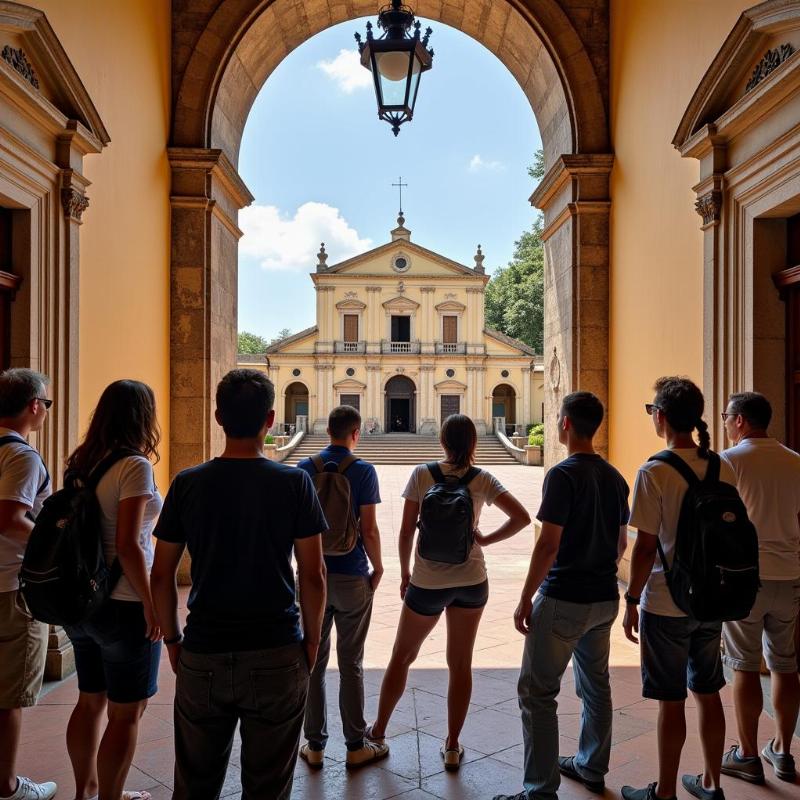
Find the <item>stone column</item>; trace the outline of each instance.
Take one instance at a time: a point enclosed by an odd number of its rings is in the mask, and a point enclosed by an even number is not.
[[[418,404],[420,416],[420,423],[418,429],[420,434],[430,435],[436,433],[437,429],[434,404],[435,404],[434,389],[434,374],[435,366],[432,364],[422,364],[420,367],[420,388],[418,394]]]
[[[367,374],[367,382],[364,416],[365,422],[373,418],[378,424],[378,430],[382,429],[383,425],[383,412],[379,390],[380,374],[380,366],[377,364],[369,364],[366,366]]]
[[[521,415],[517,414],[517,424],[524,434],[527,428],[527,425],[531,423],[531,378],[532,372],[530,367],[526,367],[520,369],[521,375],[522,398],[521,401]]]
[[[483,343],[481,319],[483,318],[482,308],[483,304],[483,287],[468,287],[466,291],[468,300],[467,305],[467,317],[468,321],[466,338],[467,345],[466,349],[468,354],[482,354],[483,350]]]
[[[557,442],[555,415],[564,395],[575,390],[588,390],[596,394],[607,407],[608,400],[609,333],[608,324],[609,294],[609,177],[613,162],[612,154],[565,154],[560,157],[544,177],[531,198],[531,203],[544,212],[545,278],[545,439],[550,443]],[[603,456],[608,452],[607,427],[605,421],[595,439],[595,446]],[[564,456],[563,447],[547,445],[545,466],[551,466]]]
[[[476,367],[475,375],[477,379],[476,382],[476,395],[477,399],[476,418],[473,420],[479,435],[484,435],[491,424],[490,416],[487,412],[486,390],[485,386],[486,370],[484,366]]]
[[[434,300],[435,287],[421,287],[422,296],[421,313],[422,324],[419,337],[421,342],[421,354],[435,354],[435,342],[439,337],[436,332],[436,325],[435,312],[433,300]]]
[[[467,388],[464,397],[464,407],[462,410],[464,414],[474,420],[478,415],[478,411],[476,399],[477,382],[476,375],[476,367],[468,365],[466,368],[466,380]]]
[[[325,371],[328,365],[319,363],[315,364],[316,382],[315,408],[313,418],[310,414],[309,425],[311,433],[324,433],[327,426],[327,419],[325,413],[325,394],[326,390],[325,381]]]
[[[213,417],[215,388],[223,374],[235,366],[237,347],[237,248],[241,232],[237,224],[238,210],[251,203],[253,198],[233,166],[219,149],[171,147],[168,151],[171,173],[171,205],[172,227],[171,255],[170,422],[170,472],[172,476],[186,467],[205,461],[223,445],[223,436]]]
[[[369,354],[380,354],[381,337],[379,330],[384,320],[384,310],[380,303],[380,298],[382,287],[378,286],[367,286],[367,317],[368,321],[364,338],[366,339],[366,352]],[[377,416],[382,420],[383,414],[382,412]]]

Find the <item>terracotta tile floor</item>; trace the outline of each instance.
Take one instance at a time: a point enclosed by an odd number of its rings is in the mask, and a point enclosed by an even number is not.
[[[386,761],[349,775],[345,769],[336,697],[337,677],[334,669],[329,671],[330,727],[332,734],[323,771],[312,773],[299,761],[293,795],[298,800],[320,800],[324,798],[429,800],[434,797],[449,800],[487,800],[495,794],[521,790],[522,739],[515,689],[523,641],[513,628],[511,618],[528,563],[532,539],[530,528],[514,538],[487,551],[492,594],[479,633],[474,661],[474,690],[471,710],[462,737],[467,752],[462,770],[454,775],[443,772],[438,752],[445,729],[446,672],[444,668],[445,628],[441,622],[425,644],[389,730],[391,754]],[[614,742],[606,795],[617,797],[623,783],[642,785],[654,779],[656,758],[656,703],[641,699],[637,649],[625,640],[619,625],[614,628],[612,647],[612,680],[614,707]],[[409,471],[407,467],[378,467],[383,498],[379,516],[386,557],[387,573],[379,593],[366,653],[367,716],[374,714],[384,665],[391,648],[400,607],[396,545],[402,501],[400,495]],[[58,797],[69,800],[74,788],[64,744],[64,730],[77,690],[74,678],[50,690],[39,706],[26,712],[19,771],[38,779],[54,779],[60,784]],[[149,706],[140,729],[139,744],[127,786],[150,791],[156,800],[171,797],[173,762],[171,708],[174,682],[166,662],[161,669],[160,691]],[[535,513],[543,476],[541,468],[497,467],[494,474]],[[756,787],[729,779],[724,784],[728,800],[799,800],[800,788],[769,778],[767,787]],[[559,702],[562,754],[575,752],[580,709],[568,671]],[[700,744],[696,731],[696,715],[690,701],[687,742],[681,767],[687,773],[701,770]],[[222,796],[236,797],[240,792],[238,752],[236,748]],[[559,793],[562,800],[592,797],[578,785],[565,780]],[[733,741],[733,713],[730,689],[722,692],[729,726],[727,740]],[[489,530],[499,519],[497,510],[487,509],[482,526]],[[770,736],[771,720],[763,715],[761,739]]]

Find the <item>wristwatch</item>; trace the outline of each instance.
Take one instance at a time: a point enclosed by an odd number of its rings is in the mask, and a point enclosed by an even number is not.
[[[629,605],[639,606],[640,601],[640,597],[633,597],[626,591],[624,595],[625,602]]]

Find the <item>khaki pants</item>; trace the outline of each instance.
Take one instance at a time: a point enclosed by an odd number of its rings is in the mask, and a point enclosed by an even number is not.
[[[42,684],[45,665],[48,636],[48,626],[33,619],[18,591],[0,592],[0,709],[11,709],[32,706],[36,704]]]

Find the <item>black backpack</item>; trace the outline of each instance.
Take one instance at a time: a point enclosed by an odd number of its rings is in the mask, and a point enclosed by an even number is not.
[[[72,473],[65,474],[65,486],[47,499],[38,515],[27,545],[19,578],[20,590],[33,617],[42,622],[58,625],[76,625],[89,619],[109,597],[122,572],[117,558],[109,567],[106,562],[102,540],[101,509],[96,494],[97,484],[112,466],[125,457],[142,454],[134,450],[119,449],[106,456],[92,471],[86,480]]]
[[[419,555],[428,560],[450,564],[460,564],[467,561],[474,542],[474,508],[468,485],[481,471],[472,466],[461,479],[454,475],[445,476],[436,461],[426,465],[435,482],[426,492],[421,503],[419,521]]]
[[[665,462],[678,471],[688,484],[680,511],[672,566],[668,567],[661,541],[656,543],[672,599],[681,610],[698,621],[709,622],[740,620],[750,615],[760,584],[757,534],[736,488],[730,484],[720,481],[720,457],[711,451],[706,475],[701,481],[687,463],[672,451],[664,450],[648,460]]]

